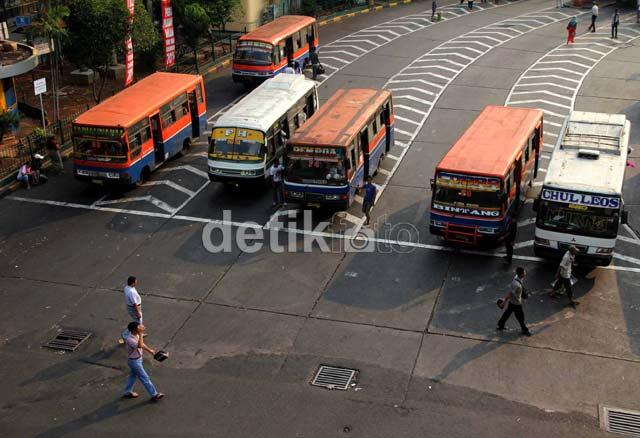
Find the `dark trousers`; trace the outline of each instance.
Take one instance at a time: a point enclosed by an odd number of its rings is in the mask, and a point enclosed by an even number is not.
[[[572,280],[568,279],[560,277],[556,282],[553,288],[554,291],[557,291],[562,286],[564,286],[566,292],[568,297],[571,302],[573,301],[573,291],[571,281]]]
[[[617,38],[618,32],[618,23],[614,23],[616,24],[612,24],[611,31],[611,37],[613,38]]]
[[[505,245],[506,255],[506,261],[509,263],[513,262],[512,261],[514,246],[514,242],[509,240],[505,240],[504,245]]]
[[[498,323],[499,328],[503,329],[507,320],[508,320],[512,313],[514,313],[518,321],[523,332],[528,332],[528,329],[525,323],[525,319],[522,305],[517,305],[509,302],[507,307],[503,314]]]
[[[597,17],[596,15],[592,15],[591,20],[591,24],[588,29],[588,30],[592,30],[590,31],[594,32],[596,31],[595,26],[596,21]]]
[[[279,181],[275,182],[275,180],[273,184],[274,186],[274,201],[273,201],[275,205],[279,205],[283,204],[284,200],[283,185],[282,181]]]
[[[473,9],[473,0],[468,0],[468,9],[471,10]]]

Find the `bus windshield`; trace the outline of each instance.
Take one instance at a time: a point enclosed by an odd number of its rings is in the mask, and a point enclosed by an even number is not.
[[[293,182],[327,185],[346,185],[347,177],[345,162],[345,151],[340,148],[312,147],[308,147],[289,145],[287,153],[286,173],[287,179]]]
[[[500,180],[496,178],[479,177],[463,175],[458,175],[440,172],[437,177],[435,186],[434,201],[450,206],[474,209],[480,208],[500,211],[502,203],[500,185]]]
[[[619,220],[619,209],[604,208],[558,202],[545,200],[541,200],[537,214],[536,227],[543,229],[577,235],[604,238],[615,238],[617,235]]]
[[[237,47],[234,56],[234,61],[240,63],[248,65],[262,65],[264,66],[272,64],[273,45],[269,44],[251,41],[241,41]]]
[[[118,128],[73,125],[73,134],[74,154],[76,158],[89,161],[114,162],[127,162],[127,157],[128,149],[123,139],[124,131]]]
[[[209,152],[212,158],[224,159],[255,160],[262,160],[265,152],[264,147],[264,134],[260,131],[238,128],[214,128],[212,135],[212,139]]]

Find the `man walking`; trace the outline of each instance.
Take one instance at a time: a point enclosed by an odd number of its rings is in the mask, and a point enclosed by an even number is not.
[[[611,19],[611,38],[613,38],[617,39],[618,32],[619,18],[619,10],[615,8],[615,11]]]
[[[313,80],[317,80],[319,67],[320,67],[320,63],[316,48],[311,46],[309,58],[311,64],[312,70],[312,78]]]
[[[284,197],[282,177],[283,177],[284,167],[280,163],[279,159],[276,158],[273,165],[270,170],[270,174],[272,178],[273,183],[274,195],[274,199],[273,206],[277,206],[282,205],[286,206],[286,202],[284,202]]]
[[[506,256],[504,257],[505,263],[510,264],[512,263],[513,252],[516,239],[517,229],[517,219],[515,214],[512,210],[508,216],[508,220],[507,231],[504,242],[506,252]]]
[[[508,320],[512,313],[514,313],[520,325],[522,334],[526,336],[532,336],[526,325],[523,308],[523,295],[525,292],[524,284],[523,284],[526,274],[526,273],[523,267],[516,267],[516,275],[511,283],[511,290],[503,300],[507,305],[507,307],[499,321],[496,328],[499,332],[504,330],[506,321]]]
[[[125,303],[127,311],[131,321],[137,322],[139,324],[143,324],[143,319],[141,307],[141,298],[136,288],[137,284],[137,278],[134,276],[129,276],[127,280],[127,284],[124,289]],[[122,334],[122,339],[125,340],[129,335],[129,330],[125,329]]]
[[[562,0],[556,0],[556,7],[559,8],[563,8],[564,6],[564,1]]]
[[[561,261],[556,275],[557,279],[552,291],[551,296],[556,297],[560,288],[564,286],[566,292],[569,299],[569,305],[574,308],[576,308],[577,302],[573,300],[573,289],[571,281],[573,263],[575,265],[575,256],[577,252],[576,246],[571,245],[565,253]]]
[[[370,213],[373,206],[375,202],[377,194],[377,188],[372,182],[371,176],[366,176],[366,182],[362,188],[364,190],[363,203],[363,212],[366,218],[364,225],[367,226],[370,224]]]
[[[431,7],[432,8],[432,12],[431,21],[434,21],[437,9],[437,0],[432,0]]]
[[[140,395],[133,391],[134,386],[136,379],[139,379],[151,397],[151,401],[158,401],[165,395],[157,391],[150,379],[143,365],[143,351],[145,350],[155,356],[155,351],[143,342],[145,326],[135,321],[128,324],[129,335],[126,339],[126,344],[128,364],[130,371],[126,384],[123,397],[126,398],[136,398]]]
[[[591,30],[591,32],[596,32],[595,24],[599,14],[599,9],[595,1],[594,0],[593,5],[591,10],[592,14],[591,19],[591,24],[587,30]]]

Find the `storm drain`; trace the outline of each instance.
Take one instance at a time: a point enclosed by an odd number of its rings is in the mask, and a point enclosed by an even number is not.
[[[330,389],[347,390],[357,375],[358,371],[354,369],[330,366],[325,365],[321,365],[311,383],[311,385],[323,387]]]
[[[640,412],[604,407],[602,407],[602,411],[601,422],[603,427],[606,431],[636,437],[640,437]]]
[[[92,333],[87,331],[76,329],[63,328],[56,336],[55,338],[43,345],[44,347],[58,350],[69,351],[74,351],[85,341],[91,337]]]

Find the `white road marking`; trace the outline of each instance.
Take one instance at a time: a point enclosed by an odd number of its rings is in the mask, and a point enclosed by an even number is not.
[[[164,185],[172,188],[185,194],[189,196],[192,196],[196,193],[172,181],[168,180],[159,180],[157,181],[150,181],[146,182],[143,186],[157,186]]]
[[[159,168],[156,172],[169,172],[179,170],[186,170],[202,177],[208,180],[209,178],[208,173],[190,165],[179,165],[177,166],[167,167],[163,167]]]

